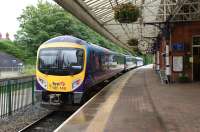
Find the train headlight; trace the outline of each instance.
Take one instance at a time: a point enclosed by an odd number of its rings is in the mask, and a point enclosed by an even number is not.
[[[38,81],[41,86],[45,89],[47,89],[48,84],[46,80],[41,78],[38,78]]]
[[[74,80],[72,84],[72,88],[73,90],[79,87],[81,83],[81,80],[79,79],[75,80]]]

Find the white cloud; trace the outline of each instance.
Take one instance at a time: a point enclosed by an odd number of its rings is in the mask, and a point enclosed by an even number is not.
[[[22,12],[22,11],[26,6],[31,5],[33,4],[34,6],[37,2],[37,0],[0,0],[0,31],[3,35],[3,38],[5,35],[7,31],[10,34],[11,38],[12,39],[13,39],[13,35],[15,34],[19,27],[19,22],[17,21],[17,17],[19,17]]]

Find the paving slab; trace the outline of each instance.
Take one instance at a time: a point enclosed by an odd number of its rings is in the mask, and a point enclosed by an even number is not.
[[[183,84],[178,83],[167,85],[163,85],[159,83],[159,79],[158,77],[152,69],[146,69],[144,75],[145,73],[145,79],[147,84],[147,88],[149,91],[155,106],[166,127],[167,131],[172,132],[200,132],[200,82],[192,83],[181,83]]]

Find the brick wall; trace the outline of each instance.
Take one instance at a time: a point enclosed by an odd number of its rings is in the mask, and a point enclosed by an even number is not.
[[[187,23],[182,23],[174,24],[174,27],[171,33],[171,44],[175,43],[180,42],[185,44],[185,52],[172,52],[171,50],[171,54],[170,61],[172,67],[172,56],[180,55],[183,56],[192,56],[192,37],[195,36],[200,35],[200,22],[189,22]],[[190,62],[189,66],[186,67],[186,63],[184,66],[184,72],[187,74],[192,81],[192,65]],[[177,80],[178,76],[179,73],[175,72],[172,71],[172,80]]]

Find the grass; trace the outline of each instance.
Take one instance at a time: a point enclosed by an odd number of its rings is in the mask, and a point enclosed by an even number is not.
[[[2,51],[10,54],[18,58],[22,58],[23,57],[23,53],[25,53],[15,45],[12,41],[6,40],[0,40],[0,51]]]
[[[23,61],[25,66],[24,73],[24,74],[28,75],[35,74],[35,63],[36,57],[33,56],[35,55],[33,55],[29,52],[25,50],[27,49],[18,48],[20,47],[13,42],[9,40],[0,40],[0,51],[7,53]]]
[[[7,53],[21,60],[26,64],[30,64],[35,65],[35,56],[34,58],[32,54],[31,56],[31,53],[27,51],[24,50],[26,49],[18,48],[20,47],[13,42],[9,40],[0,40],[0,51],[6,52]]]
[[[32,75],[36,73],[35,65],[26,65],[23,71],[23,74],[28,75]]]

